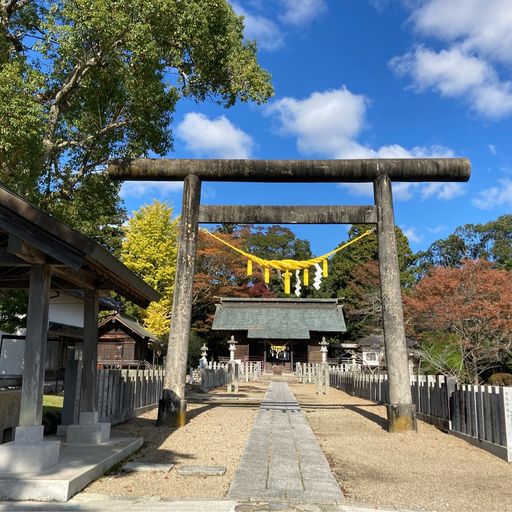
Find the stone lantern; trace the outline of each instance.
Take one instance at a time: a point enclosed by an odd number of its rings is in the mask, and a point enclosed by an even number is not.
[[[321,357],[321,362],[323,363],[327,363],[327,354],[328,350],[327,348],[329,344],[326,340],[324,336],[319,344],[321,348],[320,347]]]
[[[230,340],[228,340],[230,355],[230,359],[227,366],[228,368],[228,379],[227,392],[233,392],[238,393],[239,383],[239,375],[240,371],[239,364],[235,361],[235,357],[236,345],[238,343],[234,338],[234,336],[231,336]]]
[[[317,369],[317,394],[326,394],[329,386],[329,366],[327,362],[327,354],[328,350],[327,348],[329,344],[323,336],[322,341],[318,344],[320,345],[321,359],[321,363]]]
[[[228,342],[229,346],[230,357],[230,361],[234,361],[235,359],[236,344],[238,344],[239,343],[235,340],[233,334]]]
[[[201,357],[199,361],[199,368],[202,369],[207,368],[208,364],[206,355],[207,357],[208,348],[205,343],[204,343],[200,349],[201,351]]]

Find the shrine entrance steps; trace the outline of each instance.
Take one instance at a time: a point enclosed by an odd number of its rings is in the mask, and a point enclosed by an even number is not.
[[[330,469],[327,461],[293,394],[290,390],[286,382],[272,380],[270,384],[255,421],[242,457],[227,497],[237,499],[291,499],[303,502],[338,502],[345,499]]]

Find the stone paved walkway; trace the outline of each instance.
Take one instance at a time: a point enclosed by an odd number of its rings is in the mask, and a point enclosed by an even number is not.
[[[287,383],[272,381],[261,404],[261,409],[256,419],[228,494],[228,498],[245,499],[285,499],[289,498],[307,501],[340,501],[345,499],[330,469],[327,461],[293,394],[289,389]]]

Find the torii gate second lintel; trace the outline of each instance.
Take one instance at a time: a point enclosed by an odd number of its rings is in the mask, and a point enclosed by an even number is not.
[[[309,223],[329,223],[333,221],[353,223],[376,223],[377,227],[383,322],[389,387],[388,428],[390,432],[416,431],[416,412],[412,401],[402,305],[392,197],[392,181],[418,182],[439,181],[465,182],[470,178],[470,162],[466,159],[373,159],[351,160],[200,160],[138,159],[118,161],[109,166],[109,173],[114,179],[127,180],[184,181],[183,198],[169,349],[164,385],[164,393],[159,405],[159,423],[177,426],[185,425],[186,418],[185,381],[187,370],[188,343],[192,308],[192,292],[199,221],[208,222],[283,223],[295,221],[290,216],[297,216],[296,222]],[[208,181],[276,182],[373,182],[375,206],[293,207],[243,207],[237,215],[235,206],[207,206],[200,208],[201,180]]]

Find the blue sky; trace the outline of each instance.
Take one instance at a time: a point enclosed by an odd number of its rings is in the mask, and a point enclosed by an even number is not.
[[[245,16],[247,38],[257,40],[261,65],[271,72],[276,95],[264,106],[245,104],[226,110],[210,103],[180,102],[174,118],[175,150],[169,157],[186,158],[261,158],[266,159],[408,157],[449,156],[468,157],[472,163],[472,177],[467,184],[393,184],[396,223],[406,232],[413,250],[425,249],[434,240],[448,236],[459,224],[486,222],[512,210],[512,151],[510,143],[512,112],[512,11],[509,0],[240,0],[231,3],[238,13]],[[371,204],[371,187],[363,184],[277,184],[203,183],[202,204]],[[178,214],[181,202],[181,183],[125,183],[121,192],[129,213],[155,198],[170,202]],[[298,236],[310,240],[314,254],[323,254],[347,237],[345,226],[293,226]]]

